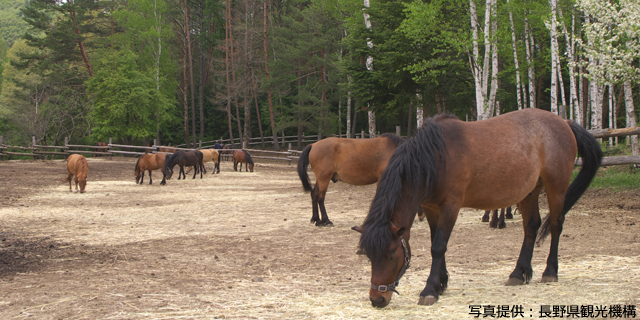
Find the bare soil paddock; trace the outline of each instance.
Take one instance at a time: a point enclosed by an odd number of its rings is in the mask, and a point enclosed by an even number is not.
[[[426,223],[415,223],[411,238],[414,259],[389,307],[382,310],[373,309],[368,300],[370,268],[367,258],[354,254],[359,236],[349,228],[363,221],[376,186],[355,187],[340,183],[330,185],[326,206],[335,228],[320,228],[310,225],[311,204],[309,195],[303,192],[293,164],[257,163],[254,173],[232,172],[232,163],[223,162],[219,176],[207,173],[203,179],[172,180],[160,187],[161,173],[154,173],[154,185],[135,185],[133,173],[134,159],[89,158],[89,177],[86,194],[69,194],[64,161],[0,161],[0,319],[216,319],[323,318],[334,319],[367,318],[409,319],[471,319],[469,305],[523,305],[525,318],[538,318],[541,305],[640,305],[640,191],[589,190],[568,215],[560,245],[560,283],[539,284],[548,251],[548,242],[534,251],[534,280],[528,285],[507,288],[503,284],[514,267],[523,237],[520,216],[508,222],[507,230],[494,230],[479,221],[483,213],[465,209],[457,221],[447,254],[450,277],[449,289],[434,307],[416,306],[430,267],[429,232]]]

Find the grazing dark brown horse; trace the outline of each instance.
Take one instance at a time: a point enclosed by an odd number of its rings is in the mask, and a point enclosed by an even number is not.
[[[179,165],[180,168],[178,180],[181,179],[181,175],[186,180],[186,175],[184,172],[184,166],[193,166],[195,167],[193,179],[194,179],[199,171],[202,179],[203,167],[203,156],[202,152],[196,150],[192,151],[188,151],[176,150],[170,157],[166,159],[164,166],[162,170],[163,174],[163,180],[160,184],[166,184],[166,180],[168,180],[172,177],[174,165]]]
[[[73,154],[68,157],[67,162],[67,171],[68,175],[67,179],[69,183],[70,191],[72,193],[72,186],[71,182],[73,177],[75,176],[75,184],[76,194],[78,191],[78,184],[80,187],[80,193],[84,193],[86,185],[88,173],[88,164],[86,159],[84,156],[77,154]]]
[[[566,121],[549,112],[538,109],[525,109],[478,122],[463,122],[448,115],[442,115],[427,121],[415,136],[397,149],[380,179],[375,196],[363,225],[352,229],[362,233],[359,243],[360,252],[365,253],[371,261],[372,273],[369,294],[373,307],[386,307],[410,261],[411,249],[409,243],[412,225],[419,205],[425,212],[430,226],[432,263],[426,286],[420,294],[419,305],[433,305],[447,286],[448,280],[445,257],[448,242],[461,207],[491,210],[518,203],[524,226],[524,241],[514,270],[505,285],[517,285],[528,283],[532,276],[531,262],[536,234],[541,224],[538,208],[538,199],[541,189],[545,188],[549,206],[548,226],[552,237],[547,265],[540,282],[555,282],[558,278],[558,244],[566,213],[586,190],[601,164],[602,152],[598,143],[588,131],[572,121]],[[576,153],[582,157],[583,166],[575,179],[570,184]]]
[[[371,139],[350,139],[330,137],[317,142],[306,147],[303,151],[298,162],[297,170],[305,192],[311,192],[312,204],[312,215],[311,222],[318,226],[332,226],[333,224],[328,217],[324,203],[330,180],[334,182],[341,181],[353,185],[366,185],[376,183],[386,167],[390,158],[398,145],[402,144],[405,140],[395,134],[384,134],[379,137]],[[307,170],[309,164],[316,177],[316,184],[312,190]],[[318,206],[322,215],[322,220],[319,216]]]
[[[136,183],[143,184],[144,177],[145,171],[149,171],[149,184],[152,184],[152,170],[163,169],[166,159],[170,156],[165,153],[160,152],[153,154],[149,153],[143,155],[137,160],[135,168],[135,173]],[[166,184],[164,177],[162,184]]]
[[[245,170],[246,172],[250,171],[253,172],[254,164],[254,162],[251,157],[249,153],[245,150],[237,150],[232,153],[234,154],[233,155],[234,171],[238,171],[238,164],[240,164],[239,168],[241,173],[242,169],[242,163],[245,163]]]

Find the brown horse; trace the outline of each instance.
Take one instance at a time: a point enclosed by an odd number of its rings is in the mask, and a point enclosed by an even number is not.
[[[104,148],[96,148],[96,151],[99,152],[108,152],[108,143],[104,142],[98,142],[97,141],[96,146],[101,147],[106,147]],[[96,157],[99,157],[104,155],[96,155]]]
[[[168,156],[166,153],[160,152],[159,153],[151,154],[149,153],[141,156],[137,161],[135,167],[135,173],[136,183],[143,184],[144,177],[145,171],[149,171],[149,184],[152,184],[152,170],[162,169],[166,160]],[[165,181],[163,177],[163,182]]]
[[[177,149],[170,146],[159,146],[158,149],[159,152],[170,153],[172,153],[176,151]]]
[[[67,162],[67,172],[68,176],[67,179],[69,183],[70,191],[72,193],[72,186],[71,182],[73,177],[75,176],[75,180],[76,194],[78,191],[78,184],[80,187],[80,193],[84,193],[86,185],[88,173],[88,164],[86,159],[84,156],[77,154],[73,154],[68,157]]]
[[[249,153],[245,150],[237,150],[232,153],[234,154],[233,155],[234,171],[238,171],[238,164],[240,164],[239,168],[241,173],[242,169],[242,163],[245,163],[245,170],[246,172],[250,171],[253,172],[254,164],[254,162],[251,157]]]
[[[583,128],[572,121],[566,121],[549,112],[538,109],[523,109],[479,122],[463,122],[450,115],[443,115],[428,120],[415,136],[397,149],[380,179],[375,196],[363,225],[352,229],[362,233],[359,243],[360,252],[365,253],[371,261],[372,273],[369,294],[373,306],[385,308],[409,264],[411,255],[410,236],[416,210],[420,205],[426,213],[431,233],[432,264],[426,286],[420,294],[419,305],[433,305],[447,286],[448,280],[445,257],[448,242],[461,207],[491,210],[518,203],[524,226],[524,240],[515,268],[506,284],[517,285],[528,283],[532,276],[531,262],[536,234],[541,224],[538,208],[538,198],[541,190],[545,187],[550,213],[546,221],[552,237],[547,265],[540,282],[555,282],[558,278],[558,244],[566,213],[586,190],[601,164],[602,152],[596,139]],[[583,166],[575,179],[571,182],[576,153],[582,157]]]
[[[505,219],[513,219],[512,209],[511,205],[510,207],[492,210],[486,210],[482,218],[481,222],[490,222],[490,228],[497,228],[501,229],[506,228],[506,224]],[[498,218],[498,211],[500,211],[500,214]]]
[[[203,153],[203,163],[204,173],[206,173],[207,172],[205,166],[204,168],[204,163],[212,161],[214,162],[214,169],[213,173],[216,173],[216,168],[218,174],[220,170],[219,167],[219,158],[220,156],[217,150],[213,149],[197,149]],[[188,168],[185,172],[185,174],[187,174],[194,168],[192,167],[188,167]]]
[[[367,185],[377,182],[397,146],[405,142],[403,138],[393,134],[384,134],[379,137],[371,139],[349,139],[332,137],[324,139],[306,147],[299,158],[297,170],[305,192],[311,192],[312,204],[312,215],[311,222],[318,226],[332,226],[333,224],[328,218],[324,202],[330,179],[334,182],[341,181],[353,185]],[[316,177],[316,184],[312,190],[307,170],[309,164]],[[322,215],[322,221],[319,217],[318,206]]]

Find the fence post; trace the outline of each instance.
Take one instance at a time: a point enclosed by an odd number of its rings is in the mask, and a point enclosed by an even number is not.
[[[202,142],[203,141],[199,140],[198,147],[200,150],[202,147]]]
[[[396,135],[401,136],[401,126],[396,126]]]
[[[292,150],[292,143],[289,143],[288,146],[288,151],[291,150]]]
[[[32,147],[35,147],[36,143],[35,142],[35,136],[32,136]]]
[[[111,145],[112,143],[112,137],[110,137],[109,140],[108,144]],[[109,156],[109,160],[112,160],[112,155],[110,152]],[[109,149],[106,150],[110,150],[110,146]]]
[[[64,152],[66,153],[64,157],[65,157],[65,162],[68,158],[69,154],[68,148],[66,148],[65,147]],[[64,142],[64,146],[66,147],[68,144],[68,138],[69,140],[68,135],[66,138],[65,136]]]
[[[157,139],[154,139],[153,145],[154,147],[157,146]]]
[[[361,139],[364,139],[365,138],[365,134],[364,130],[361,130]]]

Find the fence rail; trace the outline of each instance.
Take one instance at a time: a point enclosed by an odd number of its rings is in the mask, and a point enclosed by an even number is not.
[[[12,155],[39,158],[46,156],[68,156],[72,154],[90,154],[95,156],[132,155],[142,155],[149,152],[158,152],[162,148],[163,152],[172,153],[166,149],[188,151],[196,149],[185,148],[186,145],[170,146],[140,146],[112,144],[110,138],[107,146],[71,145],[65,138],[65,144],[60,146],[37,145],[33,136],[31,147],[4,145],[3,137],[0,135],[0,158]],[[221,160],[231,161],[233,151],[240,150],[245,150],[251,153],[253,159],[259,159],[291,162],[299,160],[300,151],[292,150],[292,144],[297,142],[297,136],[278,136],[279,141],[283,146],[288,144],[288,151],[274,151],[258,149],[220,149]],[[640,135],[640,127],[633,128],[611,129],[588,130],[596,138],[603,138]],[[615,165],[640,165],[640,155],[626,155],[624,156],[603,157],[602,165],[606,166]],[[213,141],[199,142],[198,147],[202,149],[211,149],[215,142],[230,144],[231,139],[222,139]],[[303,144],[317,142],[318,135],[303,136]],[[248,145],[255,145],[262,144],[261,138],[251,138]],[[273,145],[272,137],[264,137],[264,145]],[[362,133],[356,134],[356,138],[368,137],[368,134]],[[575,166],[582,166],[581,159],[576,159]],[[240,139],[233,139],[235,143],[240,144]],[[24,152],[19,152],[15,150],[24,150]],[[132,150],[145,150],[143,152]]]

